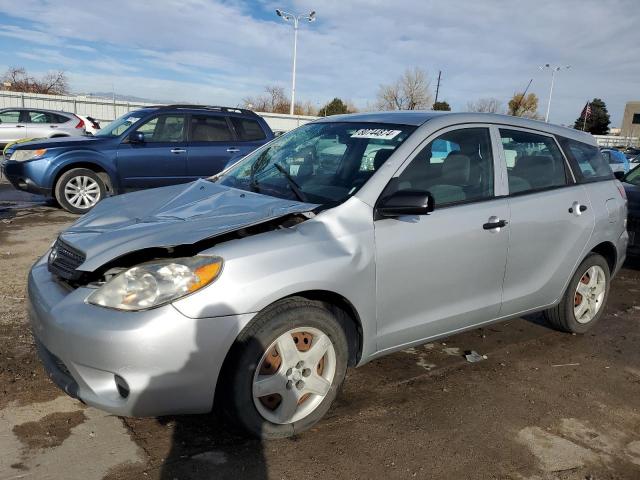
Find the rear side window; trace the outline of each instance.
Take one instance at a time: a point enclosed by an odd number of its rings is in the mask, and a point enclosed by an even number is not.
[[[43,123],[48,124],[65,123],[69,121],[69,118],[56,114],[48,112],[36,111],[28,111],[28,121],[31,123]]]
[[[233,136],[225,118],[221,116],[203,115],[193,115],[191,118],[191,141],[196,142],[214,142],[233,141]]]
[[[560,150],[552,137],[521,131],[514,130],[500,129],[501,140],[507,163],[509,190],[510,194],[519,194],[563,186],[567,184],[567,179],[564,158]]]
[[[587,182],[594,181],[607,180],[611,179],[613,175],[610,167],[608,163],[610,161],[604,155],[605,153],[609,157],[609,152],[601,152],[597,147],[573,140],[562,137],[558,138],[565,152],[574,165],[574,171],[577,171],[579,179]]]
[[[257,121],[243,118],[231,117],[231,120],[238,136],[238,139],[242,141],[254,141],[266,139],[266,136],[260,125]]]

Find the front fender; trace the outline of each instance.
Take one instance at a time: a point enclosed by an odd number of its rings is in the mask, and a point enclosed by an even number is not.
[[[77,150],[62,153],[51,160],[46,175],[49,183],[47,188],[54,188],[55,181],[61,173],[71,168],[90,168],[93,166],[97,170],[102,170],[106,172],[109,177],[112,186],[117,189],[117,176],[113,160],[106,154],[92,150]]]

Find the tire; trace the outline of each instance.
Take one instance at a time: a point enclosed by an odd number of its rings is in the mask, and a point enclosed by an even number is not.
[[[295,297],[277,303],[260,313],[239,336],[227,359],[216,396],[229,419],[250,435],[264,439],[272,439],[289,437],[309,429],[325,415],[335,398],[344,380],[348,359],[348,344],[344,329],[334,315],[318,303]],[[309,388],[326,391],[324,395],[308,392]],[[317,363],[312,357],[323,355]],[[280,352],[282,344],[282,350],[290,352],[284,355]],[[318,376],[325,380],[318,383]],[[314,350],[314,346],[318,346],[321,350]]]
[[[610,271],[608,263],[600,254],[590,253],[583,261],[577,269],[568,285],[567,289],[559,304],[544,312],[548,322],[556,329],[571,333],[584,333],[591,329],[600,319],[604,313],[609,292],[610,284]],[[591,282],[595,282],[592,286]]]
[[[99,174],[92,170],[84,168],[74,168],[62,174],[55,185],[54,194],[56,199],[60,206],[69,212],[76,214],[84,214],[90,210],[102,199],[106,197],[106,186]]]

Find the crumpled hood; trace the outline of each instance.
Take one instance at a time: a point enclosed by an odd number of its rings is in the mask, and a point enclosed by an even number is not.
[[[62,240],[86,254],[86,260],[78,269],[84,271],[93,271],[108,262],[130,252],[153,247],[168,247],[193,244],[199,241],[294,213],[308,212],[318,205],[282,199],[227,187],[204,180],[198,180],[191,183],[141,191],[105,199],[61,234]]]

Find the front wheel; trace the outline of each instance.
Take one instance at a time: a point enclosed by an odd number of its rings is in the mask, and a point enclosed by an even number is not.
[[[547,320],[557,329],[572,333],[585,333],[602,317],[608,296],[610,284],[610,270],[607,262],[600,254],[590,253],[580,265],[574,274],[562,299],[558,305],[545,312]]]
[[[311,428],[326,413],[336,396],[345,376],[348,358],[348,349],[346,336],[342,327],[334,315],[319,304],[302,299],[289,299],[273,306],[264,312],[240,335],[225,366],[225,382],[216,394],[224,399],[227,414],[250,434],[264,439],[288,437]]]
[[[98,174],[92,170],[84,168],[74,168],[61,175],[55,186],[55,197],[59,204],[66,210],[72,213],[79,214],[84,214],[93,208],[106,194],[106,188],[104,183]]]

